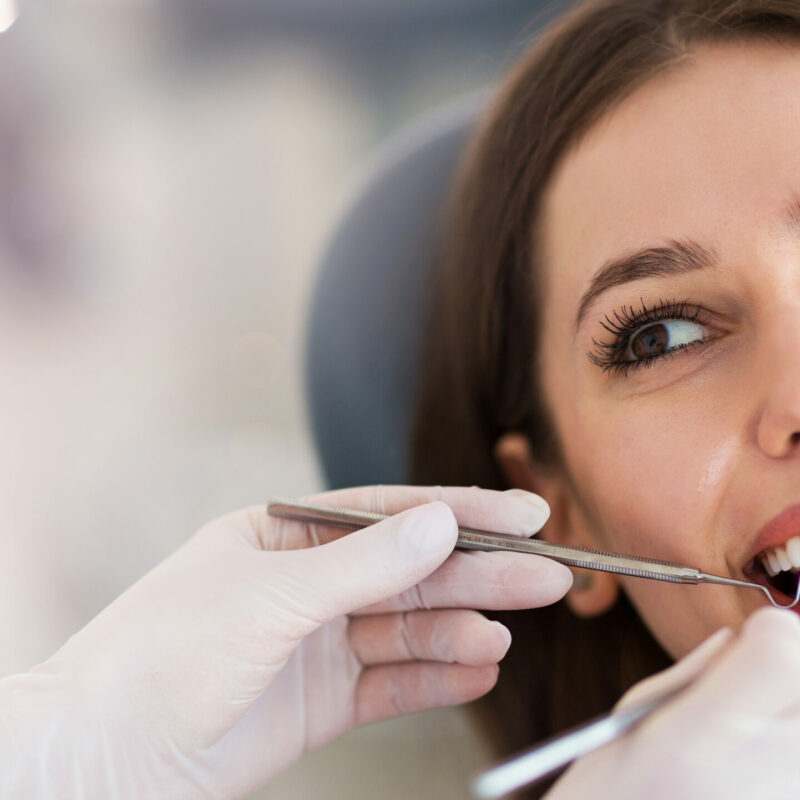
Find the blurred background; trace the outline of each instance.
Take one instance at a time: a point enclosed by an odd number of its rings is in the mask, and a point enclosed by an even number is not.
[[[310,436],[303,391],[302,353],[307,310],[319,255],[362,164],[399,128],[447,102],[498,81],[535,31],[566,4],[518,0],[0,0],[0,596],[0,675],[21,671],[49,656],[68,636],[208,519],[275,494],[304,494],[323,487]],[[445,709],[357,731],[285,774],[254,798],[464,797],[466,776],[491,757],[465,711]]]

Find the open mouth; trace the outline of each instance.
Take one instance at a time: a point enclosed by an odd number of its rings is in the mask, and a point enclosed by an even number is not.
[[[765,549],[755,556],[744,568],[744,572],[748,579],[769,589],[775,598],[781,602],[794,599],[796,593],[800,572],[800,536],[795,536],[782,545]]]

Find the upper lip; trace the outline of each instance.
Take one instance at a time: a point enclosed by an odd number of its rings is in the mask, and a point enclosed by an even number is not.
[[[773,548],[783,544],[793,537],[800,534],[800,503],[788,507],[764,524],[759,530],[753,543],[749,558],[746,563],[748,564],[759,554],[765,550]]]

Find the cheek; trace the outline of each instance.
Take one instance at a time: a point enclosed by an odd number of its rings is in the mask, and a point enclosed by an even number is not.
[[[590,512],[608,544],[631,552],[666,558],[681,553],[687,555],[698,550],[704,539],[696,534],[710,524],[718,488],[724,483],[733,451],[723,432],[702,419],[705,415],[669,414],[660,409],[657,414],[639,409],[604,419],[582,417],[580,436],[569,436],[567,461],[573,466],[576,482],[587,499]]]
[[[607,415],[605,423],[582,416],[564,440],[566,456],[585,506],[587,533],[596,539],[593,547],[672,561],[725,574],[725,542],[719,539],[719,513],[733,470],[739,445],[723,415],[690,414],[684,413],[629,413],[614,417]],[[625,589],[649,629],[673,657],[680,657],[719,627],[736,621],[739,614],[730,597],[715,587],[688,587],[632,578],[623,580]]]

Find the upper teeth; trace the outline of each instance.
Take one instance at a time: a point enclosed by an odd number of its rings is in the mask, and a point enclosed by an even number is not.
[[[783,545],[766,550],[758,555],[764,567],[770,576],[774,576],[783,571],[800,571],[800,536],[795,536]]]

